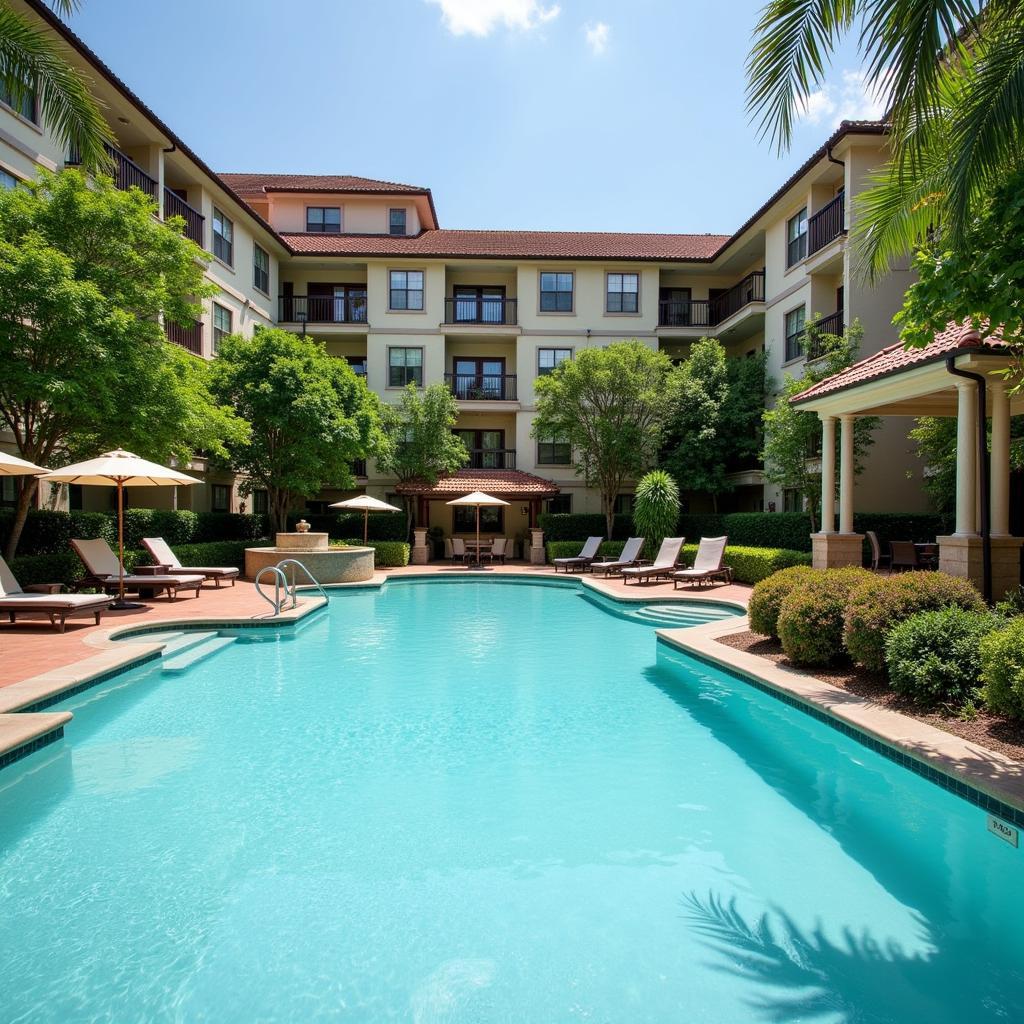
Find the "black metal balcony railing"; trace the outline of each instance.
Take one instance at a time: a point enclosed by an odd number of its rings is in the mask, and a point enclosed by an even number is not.
[[[280,313],[280,322],[295,323],[304,322],[312,324],[335,323],[367,323],[367,300],[365,296],[352,295],[344,296],[314,296],[296,295],[279,297]]]
[[[200,246],[204,245],[204,217],[201,213],[170,189],[165,187],[164,192],[164,220],[177,215],[185,220],[185,236]]]
[[[844,195],[840,194],[810,217],[808,221],[808,254],[814,254],[845,232],[844,217],[845,199]]]
[[[514,470],[516,466],[516,451],[512,449],[469,449],[470,459],[464,468],[475,469],[495,469]]]
[[[164,325],[165,335],[169,341],[181,347],[192,354],[203,355],[203,326],[201,321],[196,321],[191,325],[183,326],[167,321]]]
[[[367,475],[367,459],[359,459],[352,462],[351,470],[353,475],[358,478],[365,478]]]
[[[456,296],[445,299],[445,323],[452,324],[515,325],[517,321],[517,299],[498,296]]]
[[[734,314],[751,302],[765,302],[765,271],[754,271],[722,294],[710,300],[693,299],[685,300],[661,300],[659,304],[659,326],[688,327],[702,328],[715,326]]]
[[[805,335],[806,339],[804,345],[808,359],[816,359],[825,354],[825,347],[822,336],[827,335],[841,337],[844,331],[843,311],[838,311],[808,325]]]
[[[517,397],[517,375],[479,374],[463,374],[445,373],[445,380],[457,399],[465,401],[515,401]]]
[[[116,187],[121,190],[127,190],[134,186],[139,188],[156,201],[158,185],[157,181],[126,155],[108,143],[104,143],[104,148],[111,159],[113,166],[106,172],[112,175]],[[70,166],[77,166],[81,164],[81,154],[73,148],[67,153],[66,164]]]

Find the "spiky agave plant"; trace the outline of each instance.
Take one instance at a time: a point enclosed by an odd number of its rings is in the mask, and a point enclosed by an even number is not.
[[[674,479],[665,470],[652,470],[639,481],[635,492],[633,517],[635,529],[646,538],[645,545],[648,552],[656,553],[665,537],[676,530],[680,509],[679,490]]]

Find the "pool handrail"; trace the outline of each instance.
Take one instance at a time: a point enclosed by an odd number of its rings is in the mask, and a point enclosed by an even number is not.
[[[297,603],[296,591],[297,587],[295,579],[294,567],[297,567],[303,571],[311,583],[319,592],[326,602],[329,602],[329,595],[316,578],[302,562],[296,559],[290,558],[279,561],[275,568],[280,571],[285,580],[286,594],[288,594],[287,577],[284,573],[284,567],[289,566],[293,567],[290,594],[292,603],[290,607],[295,607]]]

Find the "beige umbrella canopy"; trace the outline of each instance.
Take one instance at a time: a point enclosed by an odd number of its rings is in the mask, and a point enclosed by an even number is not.
[[[179,471],[143,459],[123,449],[116,449],[94,459],[47,473],[40,480],[48,482],[71,483],[83,485],[108,486],[117,486],[119,566],[119,598],[112,608],[139,607],[124,601],[124,590],[123,489],[127,486],[172,486],[196,484],[202,482]]]
[[[0,476],[31,475],[46,474],[47,470],[23,459],[0,452]]]
[[[509,502],[480,491],[475,491],[466,495],[448,502],[448,506],[476,506],[476,562],[469,567],[479,569],[483,567],[479,559],[480,545],[480,508],[484,506],[489,507],[508,506]]]
[[[330,504],[330,508],[353,510],[362,510],[364,514],[364,544],[368,539],[368,516],[370,512],[401,512],[401,509],[368,495],[358,495],[360,496]]]

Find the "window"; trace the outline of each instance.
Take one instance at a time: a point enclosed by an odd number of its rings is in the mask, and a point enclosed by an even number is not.
[[[403,208],[393,208],[389,210],[389,235],[405,235],[407,232],[407,211]]]
[[[545,503],[545,511],[549,514],[571,514],[572,508],[572,494],[564,494],[548,499]]]
[[[0,167],[0,188],[11,189],[15,188],[19,183],[19,179],[12,174]]]
[[[607,277],[606,298],[606,311],[610,313],[638,313],[638,300],[639,278],[637,273],[609,273]]]
[[[540,277],[540,311],[545,312],[571,312],[573,308],[574,273],[559,273],[541,272]]]
[[[263,293],[269,295],[270,287],[270,255],[258,245],[254,243],[254,287]]]
[[[482,533],[489,533],[502,534],[504,530],[503,507],[480,507],[480,529]],[[476,533],[476,508],[469,506],[454,506],[453,533]]]
[[[453,291],[453,321],[459,323],[489,323],[500,324],[505,322],[505,286],[477,286],[455,285]]]
[[[389,349],[389,387],[404,387],[410,383],[415,383],[418,387],[423,385],[423,348],[414,348],[394,347]]]
[[[424,275],[423,271],[401,271],[391,270],[389,277],[389,296],[390,310],[423,310],[423,299]]]
[[[563,362],[572,359],[572,349],[550,348],[542,348],[538,350],[538,375],[544,375],[549,374]]]
[[[537,450],[537,465],[567,465],[571,463],[571,446],[568,441],[560,438],[553,437],[538,439]]]
[[[791,267],[807,256],[808,238],[807,211],[806,207],[787,221],[787,267]]]
[[[213,352],[217,353],[221,339],[232,333],[232,314],[231,310],[217,303],[213,303]]]
[[[471,456],[466,468],[475,469],[515,469],[515,452],[505,449],[505,434],[504,430],[484,429],[461,429],[454,432],[462,441]]]
[[[37,124],[37,100],[35,88],[25,88],[20,96],[15,96],[14,91],[0,82],[0,101],[7,105],[32,123]]]
[[[367,375],[367,357],[364,355],[350,355],[345,357],[348,364],[356,375],[365,378]]]
[[[803,511],[801,497],[799,491],[795,489],[786,489],[783,493],[783,511],[787,513],[798,513]]]
[[[805,326],[805,306],[799,306],[785,314],[785,362],[797,358],[803,353]]]
[[[257,515],[264,515],[268,513],[269,507],[268,493],[266,489],[257,489],[252,492],[253,502],[253,512]]]
[[[233,222],[222,213],[218,208],[213,207],[213,252],[214,256],[229,266],[233,266]]]
[[[17,503],[19,492],[19,487],[18,480],[12,476],[2,476],[0,479],[0,506],[13,506]]]
[[[620,494],[616,496],[613,507],[613,513],[617,515],[631,515],[634,507],[634,494]]]
[[[312,233],[341,233],[341,207],[306,207],[306,231]]]
[[[230,485],[214,484],[211,487],[211,511],[217,513],[227,513],[230,511],[231,489]]]

